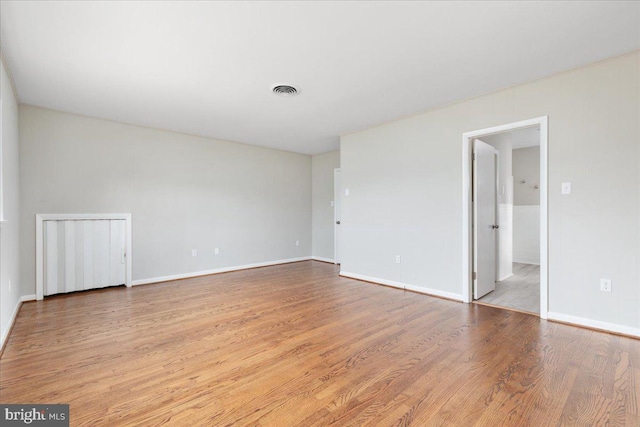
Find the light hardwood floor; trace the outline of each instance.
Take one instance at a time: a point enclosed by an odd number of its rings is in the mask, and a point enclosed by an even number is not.
[[[333,265],[308,261],[291,264],[131,288],[115,288],[54,297],[23,305],[0,362],[0,400],[4,403],[70,403],[72,426],[320,426],[423,426],[438,425],[465,426],[640,425],[640,341],[632,339],[541,320],[534,316],[473,304],[463,304],[339,277]]]
[[[496,289],[482,298],[478,301],[504,307],[506,307],[533,313],[540,314],[540,267],[537,265],[517,263],[513,263],[513,275],[502,281],[496,282]]]

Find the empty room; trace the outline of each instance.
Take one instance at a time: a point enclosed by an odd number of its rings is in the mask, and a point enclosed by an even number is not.
[[[242,1],[0,1],[0,425],[119,426],[640,426],[640,1]]]

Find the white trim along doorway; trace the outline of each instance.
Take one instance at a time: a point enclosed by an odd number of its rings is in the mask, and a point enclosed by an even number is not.
[[[462,214],[463,218],[462,249],[463,264],[462,275],[462,290],[463,302],[468,303],[472,302],[473,270],[473,245],[472,182],[472,144],[474,139],[502,132],[537,126],[539,126],[540,133],[540,317],[544,319],[548,318],[548,178],[548,116],[531,119],[463,133],[462,138]]]

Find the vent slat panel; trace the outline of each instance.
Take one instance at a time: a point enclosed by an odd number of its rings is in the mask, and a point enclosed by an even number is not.
[[[272,91],[277,95],[290,96],[297,95],[298,91],[295,87],[288,85],[277,85],[273,87]]]

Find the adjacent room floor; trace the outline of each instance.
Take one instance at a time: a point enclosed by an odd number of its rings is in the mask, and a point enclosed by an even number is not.
[[[478,301],[490,304],[538,314],[540,313],[540,269],[539,265],[517,263],[513,263],[513,276],[496,283],[496,289],[483,297]]]
[[[640,341],[628,338],[541,320],[534,316],[477,304],[465,304],[339,277],[334,265],[312,261],[302,262],[129,288],[113,288],[57,296],[23,304],[0,362],[0,400],[4,403],[70,403],[71,426],[307,426],[418,426],[437,425],[468,426],[639,425]]]

